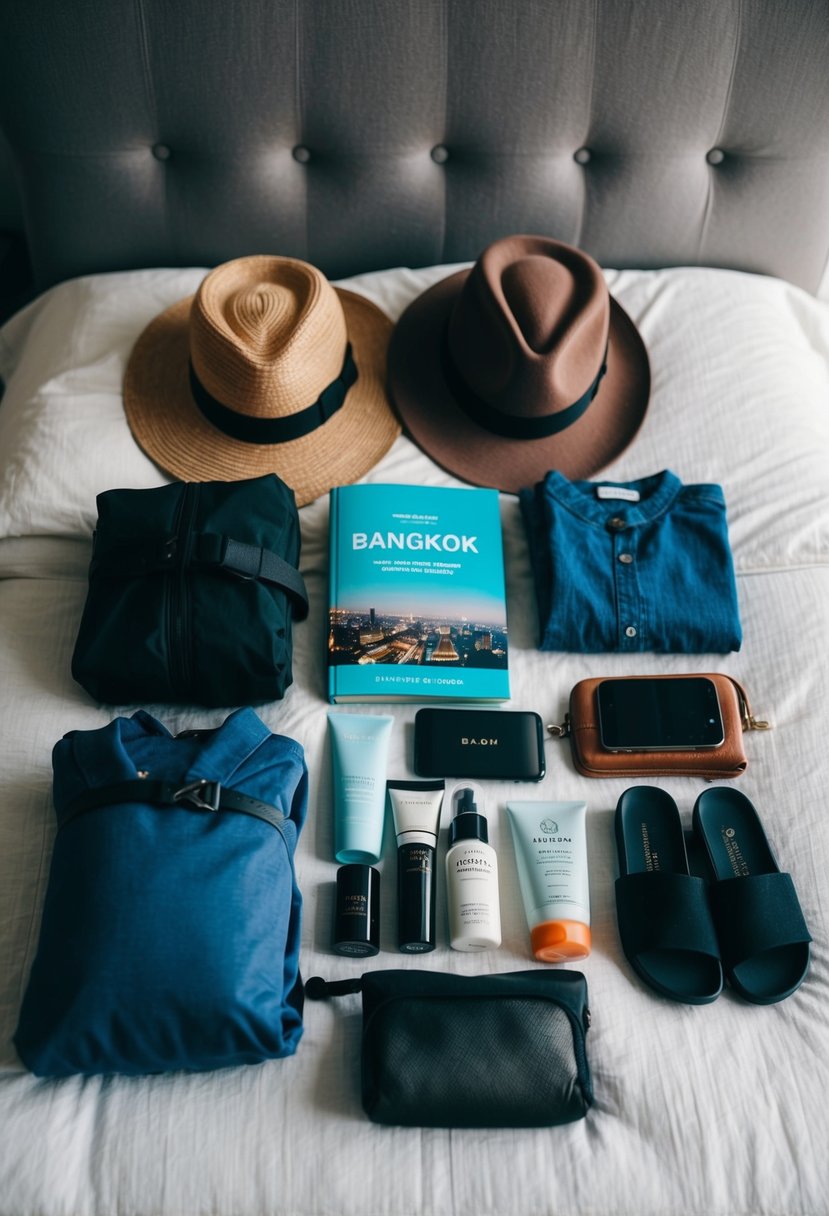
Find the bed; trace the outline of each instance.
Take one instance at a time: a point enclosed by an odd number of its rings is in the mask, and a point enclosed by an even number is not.
[[[10,0],[0,17],[0,115],[15,202],[34,274],[30,301],[0,329],[0,900],[0,1211],[6,1216],[495,1216],[681,1216],[819,1216],[829,1206],[829,974],[829,827],[825,806],[829,701],[829,303],[821,286],[829,256],[829,14],[824,3],[719,2],[426,0],[422,2],[162,0]],[[710,1007],[664,1001],[638,981],[620,949],[614,901],[613,809],[629,781],[580,777],[563,742],[547,740],[547,776],[528,796],[587,800],[593,952],[581,965],[589,983],[594,1106],[582,1122],[526,1131],[381,1128],[367,1121],[359,1106],[359,997],[306,1005],[304,1035],[294,1058],[201,1074],[37,1080],[23,1068],[11,1041],[37,940],[53,839],[50,749],[67,730],[97,727],[136,707],[97,705],[70,677],[70,659],[86,592],[96,493],[113,486],[154,487],[167,479],[134,443],[124,418],[120,385],[135,337],[158,311],[195,289],[209,267],[249,252],[301,256],[397,318],[413,298],[506,234],[540,232],[590,251],[646,342],[652,373],[651,400],[639,435],[601,476],[625,482],[669,467],[685,482],[720,482],[725,492],[744,643],[731,655],[578,654],[539,652],[532,569],[516,496],[502,494],[513,707],[560,723],[574,682],[595,675],[722,671],[740,680],[771,730],[746,735],[748,768],[737,784],[757,805],[784,868],[792,873],[813,940],[811,971],[797,994],[765,1008],[726,992]],[[284,699],[259,709],[268,726],[303,743],[310,773],[310,812],[296,859],[304,906],[301,972],[342,979],[362,968],[330,951],[334,879],[331,756],[326,734],[325,642],[328,568],[328,503],[324,496],[301,509],[302,560],[312,611],[295,629],[294,682]],[[485,787],[492,839],[500,860],[503,946],[483,956],[450,951],[440,892],[437,947],[428,966],[465,974],[533,967],[504,806],[516,787],[494,780]],[[462,485],[402,434],[366,480],[446,486]],[[412,777],[413,704],[395,705],[388,776]],[[218,724],[228,710],[146,706],[174,730]],[[384,899],[377,968],[425,965],[395,951],[394,900]],[[663,777],[686,822],[703,782]],[[391,833],[379,868],[394,873]]]

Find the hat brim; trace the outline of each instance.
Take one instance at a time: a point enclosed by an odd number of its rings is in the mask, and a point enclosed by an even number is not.
[[[335,486],[356,482],[386,453],[402,430],[386,394],[386,358],[393,323],[374,303],[345,289],[335,288],[342,304],[358,377],[338,412],[309,434],[280,444],[252,444],[229,437],[208,422],[191,396],[189,380],[189,319],[192,295],[176,303],[154,318],[138,338],[128,361],[124,383],[124,408],[130,429],[142,449],[162,470],[182,480],[195,481],[247,479],[273,471],[294,490],[298,506],[306,505]]]
[[[650,391],[650,366],[644,343],[629,316],[611,295],[607,370],[597,394],[583,415],[572,425],[550,437],[527,440],[505,438],[487,430],[473,421],[457,402],[448,387],[441,366],[441,346],[452,309],[470,270],[448,276],[416,298],[402,315],[394,331],[389,352],[389,385],[393,402],[411,438],[442,467],[467,482],[514,493],[541,480],[548,471],[557,470],[570,479],[586,479],[611,462],[632,441],[645,415]]]

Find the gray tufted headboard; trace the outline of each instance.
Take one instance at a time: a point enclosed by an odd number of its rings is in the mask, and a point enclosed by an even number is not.
[[[716,265],[766,272],[816,290],[829,254],[829,3],[819,0],[4,0],[0,14],[0,122],[11,151],[38,288],[79,273],[143,266],[213,264],[250,251],[292,254],[314,262],[331,277],[401,264],[418,265],[474,258],[491,239],[512,232],[542,232],[583,246],[606,266]]]

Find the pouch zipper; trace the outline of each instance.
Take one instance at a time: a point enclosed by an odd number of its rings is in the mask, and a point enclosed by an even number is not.
[[[192,539],[192,525],[197,505],[199,487],[198,483],[185,483],[176,523],[175,540],[176,568],[170,585],[168,605],[168,647],[171,681],[174,693],[183,700],[192,695],[192,635],[188,569]]]
[[[771,724],[768,720],[757,719],[752,713],[747,694],[741,684],[732,677],[728,677],[734,686],[737,693],[740,711],[741,723],[743,732],[755,731],[763,731],[771,729]]]

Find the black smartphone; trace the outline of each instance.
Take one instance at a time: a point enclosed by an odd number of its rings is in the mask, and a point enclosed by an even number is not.
[[[416,774],[426,777],[455,777],[539,781],[545,774],[544,737],[542,720],[537,713],[529,711],[423,708],[415,714],[414,747],[414,766]]]
[[[683,677],[606,679],[597,684],[597,694],[600,740],[603,747],[611,751],[660,751],[709,749],[719,747],[724,741],[724,729],[716,687],[708,677]]]

